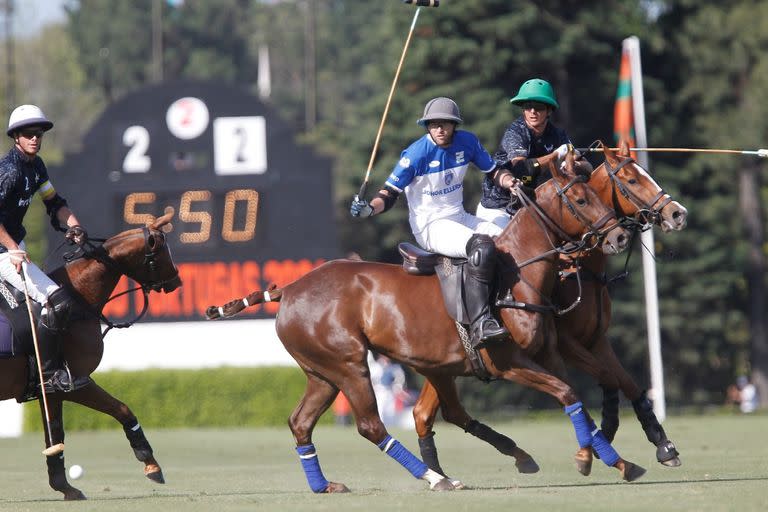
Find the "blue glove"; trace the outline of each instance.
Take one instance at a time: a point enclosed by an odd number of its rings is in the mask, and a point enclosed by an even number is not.
[[[361,199],[356,195],[353,200],[350,209],[350,214],[354,217],[369,217],[373,215],[373,209],[365,199]]]

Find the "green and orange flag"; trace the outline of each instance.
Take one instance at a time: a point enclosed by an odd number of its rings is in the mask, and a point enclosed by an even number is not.
[[[634,120],[632,98],[630,53],[628,48],[624,48],[622,52],[617,93],[614,110],[614,137],[617,144],[623,139],[628,141],[630,147],[635,147],[635,139]],[[631,157],[637,158],[633,151]]]

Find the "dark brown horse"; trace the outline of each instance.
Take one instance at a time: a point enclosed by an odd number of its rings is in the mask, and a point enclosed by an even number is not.
[[[343,492],[347,486],[324,479],[312,440],[313,426],[334,400],[340,389],[349,398],[359,433],[404,466],[413,476],[426,480],[432,489],[453,490],[453,485],[424,464],[388,434],[378,414],[366,358],[369,348],[414,368],[432,382],[444,403],[456,398],[450,395],[454,376],[473,374],[457,325],[446,312],[437,276],[408,275],[399,265],[335,259],[281,289],[256,292],[220,307],[211,306],[207,313],[209,318],[229,317],[248,306],[267,301],[282,301],[275,328],[282,343],[306,374],[308,384],[304,395],[288,421],[309,485],[314,492]],[[503,285],[530,303],[540,303],[549,295],[556,278],[557,255],[564,240],[581,248],[588,241],[602,240],[603,251],[615,252],[624,249],[629,241],[627,232],[618,226],[614,211],[603,204],[582,178],[549,164],[554,177],[537,190],[538,205],[520,213],[496,240],[496,246],[504,262],[502,274]],[[505,310],[501,315],[514,340],[490,346],[480,352],[489,374],[548,393],[565,406],[581,441],[596,448],[605,462],[619,469],[626,480],[637,479],[645,470],[620,458],[605,439],[590,437],[590,420],[572,387],[532,359],[536,355],[546,362],[547,368],[564,368],[557,351],[551,315],[520,321]],[[526,452],[515,446],[513,453],[522,472],[538,471],[538,467]],[[531,297],[529,283],[539,291]],[[447,382],[447,395],[440,393]]]
[[[149,290],[171,292],[182,284],[165,239],[164,230],[169,231],[173,210],[168,208],[165,214],[146,228],[128,230],[105,241],[102,246],[97,247],[88,242],[83,247],[84,257],[73,260],[50,274],[53,279],[69,289],[84,304],[82,318],[74,318],[61,343],[64,356],[74,376],[83,377],[90,375],[100,364],[104,348],[100,323],[100,312],[123,274],[141,285],[146,294]],[[44,420],[46,447],[64,442],[62,407],[63,400],[77,403],[112,416],[121,423],[137,459],[144,463],[144,474],[156,483],[164,483],[164,477],[136,417],[129,408],[91,380],[86,386],[71,392],[47,394],[51,428],[50,436]],[[26,356],[0,360],[0,398],[22,400],[28,380],[28,364]],[[49,483],[53,489],[62,492],[66,500],[85,499],[83,493],[69,484],[65,474],[63,453],[47,456]]]
[[[668,466],[680,466],[679,454],[659,423],[645,394],[620,363],[606,335],[611,316],[611,304],[605,277],[607,255],[597,250],[579,255],[581,282],[571,273],[560,280],[555,287],[553,297],[556,304],[565,305],[572,304],[580,297],[580,301],[576,307],[555,318],[559,352],[568,364],[585,372],[597,380],[604,392],[602,430],[608,440],[613,441],[618,427],[618,389],[622,391],[632,404],[649,441],[657,447],[657,461]],[[618,155],[606,149],[604,162],[591,174],[590,183],[604,202],[613,205],[619,218],[636,222],[641,226],[649,223],[661,226],[663,231],[680,230],[686,226],[687,210],[663,191],[644,169],[629,157],[628,145],[624,141]],[[434,441],[433,427],[439,404],[446,420],[496,447],[499,451],[508,455],[515,442],[473,419],[456,401],[451,408],[441,403],[437,392],[429,381],[425,381],[413,411],[422,457],[432,470],[445,474],[440,466]],[[592,449],[582,448],[575,454],[579,469],[585,475],[591,471]],[[570,257],[564,259],[564,271],[573,270]],[[528,316],[536,313],[521,313]]]

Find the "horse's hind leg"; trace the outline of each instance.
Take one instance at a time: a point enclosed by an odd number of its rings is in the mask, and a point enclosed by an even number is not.
[[[492,445],[501,453],[515,458],[518,471],[522,473],[535,473],[540,469],[533,458],[526,452],[517,446],[513,440],[499,433],[468,415],[459,400],[454,377],[450,376],[430,376],[425,382],[420,396],[414,409],[414,415],[422,457],[433,470],[445,474],[440,467],[437,458],[437,450],[434,443],[434,436],[433,427],[438,405],[440,406],[445,420],[461,428],[479,439]]]
[[[391,457],[407,470],[416,478],[426,480],[432,490],[453,490],[454,486],[447,478],[431,469],[388,433],[378,413],[375,395],[369,378],[358,375],[349,375],[341,384],[341,388],[347,397],[354,412],[358,431],[361,435],[376,445],[385,453]]]
[[[349,492],[348,488],[342,483],[331,482],[326,479],[321,469],[318,456],[315,447],[312,442],[312,432],[319,418],[330,406],[338,393],[338,389],[332,384],[306,371],[307,379],[307,385],[304,396],[294,410],[289,419],[289,426],[296,442],[296,450],[309,485],[314,493],[330,493]]]
[[[135,415],[125,404],[118,400],[93,381],[85,387],[67,394],[67,400],[80,404],[113,417],[121,424],[137,459],[144,464],[144,473],[146,477],[155,482],[161,484],[165,483],[163,472],[155,458],[151,447]]]
[[[50,434],[48,431],[48,422],[46,422],[46,415],[44,403],[41,397],[39,402],[43,423],[43,428],[45,437],[46,447],[50,447],[51,443],[55,444],[64,442],[63,418],[63,412],[62,401],[59,394],[50,394],[46,396],[50,421]],[[64,500],[82,500],[86,499],[85,495],[78,489],[70,485],[66,478],[64,452],[46,456],[47,469],[50,487],[64,494]]]

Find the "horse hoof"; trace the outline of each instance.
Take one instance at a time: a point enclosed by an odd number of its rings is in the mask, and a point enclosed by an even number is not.
[[[659,462],[663,465],[669,467],[678,467],[682,464],[678,456],[668,460],[660,461]]]
[[[588,476],[591,474],[592,464],[593,460],[591,450],[587,449],[581,449],[575,454],[574,458],[578,472],[584,476]]]
[[[519,473],[526,474],[531,474],[536,473],[541,469],[532,457],[528,456],[527,458],[518,458],[515,463]]]
[[[679,453],[674,444],[668,440],[657,447],[656,453],[658,462],[669,467],[676,467],[681,465],[681,461],[679,459]]]
[[[348,487],[342,483],[330,482],[328,486],[324,492],[327,493],[349,493],[350,491]]]
[[[644,468],[628,461],[625,461],[624,469],[622,472],[622,479],[628,482],[632,482],[642,477],[646,472]]]
[[[456,489],[453,484],[449,478],[444,478],[437,482],[434,486],[431,486],[431,490],[436,491],[452,491]]]
[[[70,501],[79,500],[86,500],[86,497],[80,490],[73,487],[71,487],[65,491],[63,491],[64,495],[64,500]]]
[[[454,490],[461,490],[465,489],[465,485],[460,480],[447,477],[446,477],[450,482],[453,486]]]
[[[162,470],[158,468],[159,469],[149,472],[145,472],[145,476],[149,479],[156,483],[161,484],[165,484],[164,476],[163,475]]]

